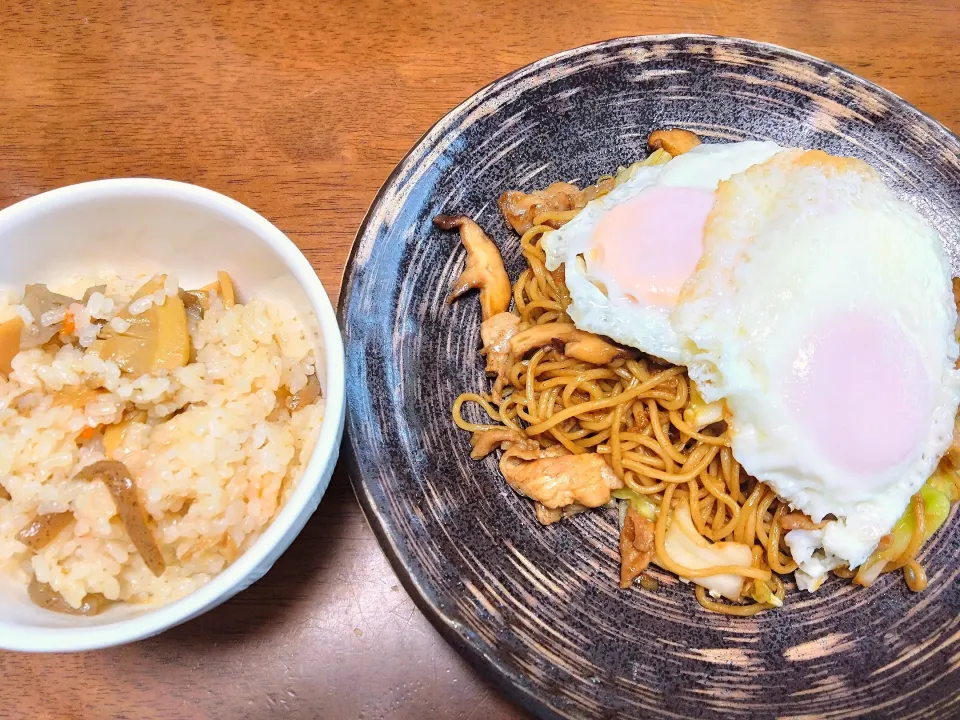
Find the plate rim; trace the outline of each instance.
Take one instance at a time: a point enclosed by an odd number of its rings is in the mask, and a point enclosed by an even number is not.
[[[664,33],[645,35],[623,35],[559,51],[516,68],[483,85],[439,117],[411,145],[378,188],[359,225],[342,271],[336,316],[346,341],[346,316],[351,292],[356,281],[356,256],[372,219],[388,192],[407,168],[412,156],[434,132],[473,105],[482,103],[499,87],[522,75],[543,67],[548,67],[566,59],[621,45],[698,39],[746,44],[758,49],[782,53],[823,66],[885,97],[902,110],[908,111],[932,124],[960,147],[960,136],[943,123],[894,92],[829,60],[779,44],[742,37],[701,33]],[[349,433],[352,409],[348,402],[343,446],[341,452],[352,488],[367,524],[373,532],[392,569],[418,609],[445,640],[477,671],[513,702],[536,717],[561,720],[571,717],[547,703],[544,697],[527,687],[520,673],[514,672],[498,658],[487,654],[458,628],[459,624],[433,602],[385,527],[383,513],[376,503],[363,475]]]

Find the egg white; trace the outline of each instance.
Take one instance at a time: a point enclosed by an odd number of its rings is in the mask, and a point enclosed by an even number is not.
[[[960,376],[954,368],[959,352],[954,330],[957,321],[948,263],[938,234],[913,208],[896,198],[870,167],[862,162],[792,149],[723,183],[705,232],[705,252],[696,271],[687,282],[672,317],[676,332],[683,339],[682,360],[706,401],[725,401],[729,415],[733,454],[747,472],[770,485],[783,498],[816,521],[834,515],[823,530],[790,532],[785,539],[801,569],[797,581],[814,588],[824,572],[842,563],[854,568],[861,564],[898,520],[911,498],[931,474],[950,441],[960,396]],[[851,482],[849,471],[837,466],[793,419],[780,382],[795,357],[798,337],[831,313],[862,309],[885,313],[921,351],[922,364],[932,397],[929,424],[922,432],[922,439],[899,464],[876,473],[869,488]],[[882,437],[884,417],[863,417]],[[851,373],[865,370],[852,364]]]
[[[628,298],[612,277],[596,264],[591,265],[589,253],[593,234],[602,217],[617,205],[633,198],[651,187],[662,186],[715,189],[719,183],[757,163],[764,162],[782,149],[775,143],[748,141],[738,143],[701,145],[665,164],[635,168],[630,178],[606,195],[590,202],[569,222],[546,236],[542,243],[546,253],[546,267],[552,271],[565,263],[565,279],[572,300],[568,313],[577,327],[603,335],[672,363],[682,362],[680,340],[671,324],[670,315],[673,306],[660,306]]]

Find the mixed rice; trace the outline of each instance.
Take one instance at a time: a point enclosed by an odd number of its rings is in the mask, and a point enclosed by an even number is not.
[[[113,602],[162,603],[184,596],[206,583],[251,545],[288,498],[312,450],[324,413],[312,342],[292,308],[256,299],[237,303],[230,277],[220,272],[217,283],[186,293],[173,276],[80,278],[49,286],[29,285],[23,294],[0,298],[0,570],[28,590],[35,603],[62,612],[96,613]]]

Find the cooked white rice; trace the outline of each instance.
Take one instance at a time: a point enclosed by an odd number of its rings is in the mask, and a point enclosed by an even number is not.
[[[12,498],[0,501],[0,569],[26,587],[33,575],[78,608],[87,594],[100,593],[108,599],[140,603],[166,602],[184,596],[209,581],[255,541],[288,497],[311,452],[324,415],[323,399],[291,413],[276,397],[281,386],[297,393],[314,371],[313,346],[292,309],[255,299],[226,309],[215,294],[202,320],[189,324],[196,361],[175,370],[132,377],[122,373],[116,364],[84,351],[97,333],[90,318],[110,320],[147,278],[96,277],[50,286],[52,290],[80,298],[86,288],[105,283],[106,293],[93,293],[85,305],[74,304],[78,340],[54,352],[36,347],[17,354],[8,380],[0,373],[0,483]],[[129,433],[111,459],[123,461],[132,474],[167,566],[161,577],[154,577],[139,555],[119,518],[111,495],[102,483],[72,479],[81,468],[106,457],[100,432],[88,440],[78,439],[83,430],[121,421],[125,410],[146,410],[149,420]],[[76,520],[36,555],[15,537],[36,515],[70,510]],[[25,313],[16,297],[0,297],[0,322]],[[83,387],[103,390],[75,400],[75,393]],[[151,302],[164,303],[165,293],[148,296]]]

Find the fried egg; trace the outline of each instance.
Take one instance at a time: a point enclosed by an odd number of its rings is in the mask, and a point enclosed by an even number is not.
[[[672,313],[673,328],[682,345],[681,358],[705,401],[725,401],[733,452],[745,471],[770,485],[782,499],[824,525],[822,530],[793,530],[785,538],[799,567],[798,585],[814,590],[826,571],[841,564],[857,568],[892,528],[914,495],[929,477],[949,444],[960,397],[955,326],[957,321],[948,263],[938,233],[909,205],[895,197],[871,167],[857,159],[832,157],[820,151],[789,150],[720,184],[704,232],[704,250]]]
[[[606,195],[589,202],[572,220],[543,238],[547,268],[552,271],[565,263],[565,280],[572,300],[567,312],[578,328],[598,333],[673,363],[681,362],[680,341],[671,324],[670,315],[684,282],[694,270],[701,255],[704,224],[712,208],[718,183],[760,162],[764,162],[782,149],[774,143],[752,141],[699,146],[665,164],[634,167],[629,178]]]

